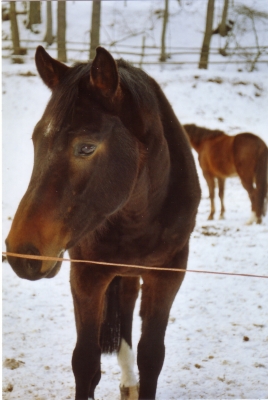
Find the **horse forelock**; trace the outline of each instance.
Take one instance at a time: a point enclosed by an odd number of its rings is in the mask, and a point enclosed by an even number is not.
[[[87,86],[89,79],[89,72],[91,64],[81,64],[83,63],[73,66],[60,83],[54,90],[46,108],[43,116],[47,126],[44,133],[44,136],[51,137],[65,125],[66,123],[71,122],[79,96],[79,90],[82,85]]]
[[[67,124],[71,123],[78,100],[82,92],[90,97],[92,96],[92,101],[96,100],[95,93],[90,90],[89,80],[91,63],[79,63],[72,67],[60,83],[54,90],[43,115],[45,122],[47,126],[44,133],[45,136],[52,138],[57,131]],[[124,92],[129,94],[136,109],[141,110],[140,114],[143,115],[145,110],[158,112],[158,104],[150,79],[146,73],[139,69],[132,66],[123,60],[117,61],[120,84]]]

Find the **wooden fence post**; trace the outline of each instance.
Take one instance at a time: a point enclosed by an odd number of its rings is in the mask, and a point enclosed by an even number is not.
[[[142,67],[142,63],[145,51],[145,44],[146,38],[144,35],[142,38],[142,46],[141,53],[141,57],[139,65],[140,69]]]

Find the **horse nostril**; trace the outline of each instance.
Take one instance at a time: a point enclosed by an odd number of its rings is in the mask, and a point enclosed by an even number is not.
[[[32,275],[35,273],[39,272],[41,266],[41,262],[40,260],[24,258],[24,266],[27,272],[31,275]],[[40,253],[34,246],[30,245],[25,249],[25,254],[30,255],[40,255]]]
[[[25,259],[24,262],[25,267],[30,274],[32,274],[39,271],[40,267],[40,262],[39,260],[31,259]],[[29,254],[28,252],[27,254]]]

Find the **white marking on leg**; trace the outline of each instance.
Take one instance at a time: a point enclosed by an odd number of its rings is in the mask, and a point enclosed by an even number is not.
[[[254,223],[255,222],[257,222],[258,218],[257,220],[256,212],[252,211],[250,219],[247,221],[246,225],[250,225]]]
[[[129,387],[136,386],[137,384],[137,380],[134,371],[134,365],[135,359],[133,350],[130,347],[124,339],[121,340],[120,350],[119,350],[117,358],[118,358],[118,363],[121,369],[121,374],[122,372],[120,386],[123,387]]]

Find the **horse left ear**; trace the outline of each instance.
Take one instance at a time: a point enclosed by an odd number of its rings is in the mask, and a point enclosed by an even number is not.
[[[52,90],[56,87],[69,68],[69,67],[62,63],[52,58],[45,50],[42,46],[38,46],[36,51],[35,58],[36,66],[40,76],[45,84]]]
[[[113,97],[115,94],[119,85],[119,78],[117,66],[115,61],[111,54],[105,49],[99,46],[96,50],[96,55],[93,61],[90,72],[90,81],[91,85],[98,89],[104,97]]]

